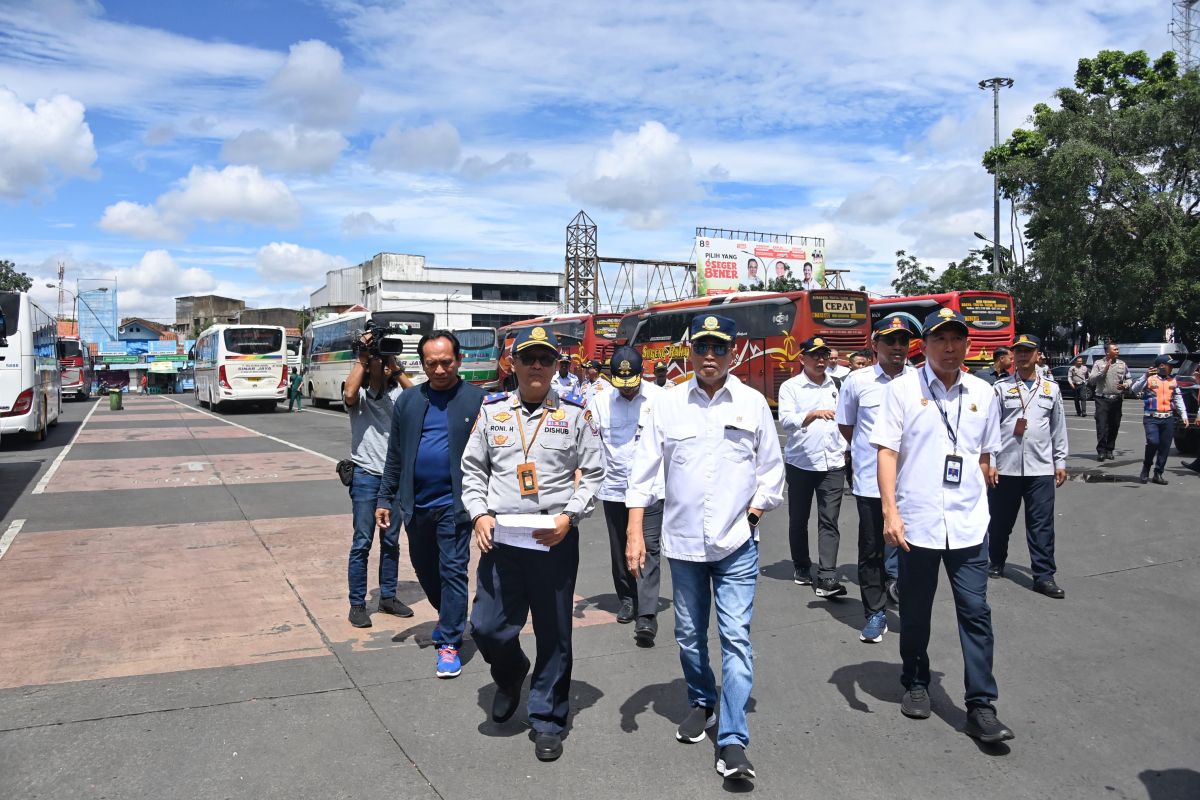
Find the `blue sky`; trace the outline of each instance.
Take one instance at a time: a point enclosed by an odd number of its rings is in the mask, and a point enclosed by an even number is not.
[[[170,319],[176,294],[214,292],[246,298],[251,306],[303,303],[328,269],[359,262],[382,250],[423,254],[432,265],[561,270],[565,226],[581,207],[597,221],[602,255],[687,260],[697,225],[827,237],[828,266],[850,270],[850,283],[885,290],[899,248],[938,266],[963,256],[991,226],[990,179],[978,162],[992,135],[990,95],[976,88],[979,79],[1002,74],[1017,80],[1001,97],[1001,133],[1022,124],[1033,106],[1070,81],[1077,59],[1107,48],[1161,52],[1169,47],[1167,0],[944,2],[913,0],[905,4],[664,0],[654,3],[361,2],[341,0],[146,3],[0,0],[0,253],[45,284],[63,261],[69,278],[116,276],[123,313]]]

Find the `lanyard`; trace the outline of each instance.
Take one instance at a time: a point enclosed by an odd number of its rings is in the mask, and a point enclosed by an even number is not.
[[[520,413],[526,410],[522,407],[518,409],[518,428],[521,439],[523,451],[523,457],[527,463],[529,459],[529,453],[543,427],[542,422],[546,412],[546,408],[543,404],[540,415],[537,420],[537,427],[534,434],[527,444],[525,434],[525,422]]]
[[[1037,395],[1038,390],[1041,385],[1041,377],[1035,377],[1034,383],[1027,401],[1021,388],[1024,386],[1024,381],[1017,375],[1016,383],[1018,390],[1018,394],[1021,404],[1021,417],[1025,417],[1028,405]]]
[[[960,382],[958,385],[960,390],[956,422],[953,429],[949,423],[948,416],[941,403],[934,395],[931,382],[926,380],[926,386],[929,391],[931,397],[941,416],[953,446],[955,455],[957,455],[957,443],[958,431],[961,421],[961,414],[963,402],[963,388]]]

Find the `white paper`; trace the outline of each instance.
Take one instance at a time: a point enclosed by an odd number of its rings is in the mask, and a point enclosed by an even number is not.
[[[534,550],[549,551],[550,547],[540,544],[532,535],[534,530],[555,529],[555,517],[550,515],[528,514],[499,514],[496,518],[496,524],[493,531],[493,542]]]

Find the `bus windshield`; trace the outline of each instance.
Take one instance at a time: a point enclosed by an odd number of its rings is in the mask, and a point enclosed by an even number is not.
[[[459,340],[462,350],[487,350],[497,346],[495,330],[487,329],[458,330],[455,335]]]
[[[82,351],[79,342],[74,340],[59,340],[58,345],[58,358],[62,359],[82,357]]]
[[[6,336],[11,336],[15,335],[19,326],[20,316],[20,294],[13,292],[0,292],[0,317],[4,322],[5,327],[1,333]]]
[[[259,355],[279,352],[283,346],[283,333],[280,329],[264,328],[229,328],[224,331],[224,345],[226,352],[243,355]]]

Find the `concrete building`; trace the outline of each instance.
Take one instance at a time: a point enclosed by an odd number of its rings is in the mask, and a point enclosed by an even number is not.
[[[175,298],[176,304],[176,319],[174,330],[190,335],[195,330],[202,330],[212,324],[236,323],[240,314],[245,310],[245,304],[243,300],[212,295],[188,296]]]
[[[370,310],[404,310],[433,312],[436,326],[453,329],[471,327],[499,327],[512,321],[556,313],[560,307],[563,278],[562,273],[522,270],[428,267],[423,256],[381,252],[358,266],[327,272],[325,285],[311,294],[310,301],[313,311],[343,311],[351,305],[360,304]]]
[[[286,328],[297,328],[299,323],[300,313],[297,309],[278,308],[248,309],[241,312],[238,320],[239,324],[246,324],[280,326]]]

